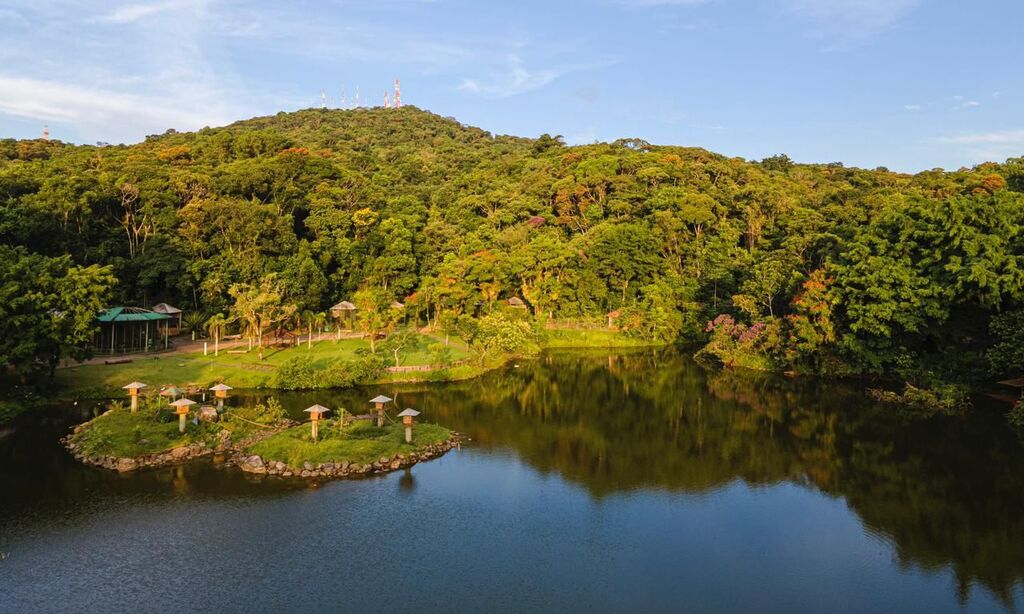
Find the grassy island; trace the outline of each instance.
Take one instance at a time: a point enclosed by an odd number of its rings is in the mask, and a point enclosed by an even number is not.
[[[82,462],[123,472],[149,467],[158,467],[220,452],[234,458],[237,465],[247,472],[306,476],[345,475],[388,471],[442,454],[451,447],[453,433],[444,427],[427,423],[416,424],[413,429],[413,443],[406,443],[404,425],[392,423],[379,427],[367,421],[354,421],[348,417],[319,421],[319,435],[314,442],[309,424],[299,424],[287,419],[281,406],[273,399],[253,407],[231,407],[214,420],[186,421],[185,431],[180,431],[177,415],[159,400],[149,398],[137,412],[131,412],[117,402],[105,413],[78,427],[66,441],[67,448]]]
[[[399,454],[408,454],[422,451],[429,446],[443,443],[449,440],[453,434],[448,429],[434,424],[423,423],[415,425],[413,444],[405,443],[402,424],[387,424],[381,429],[368,422],[358,422],[342,427],[338,421],[325,421],[325,426],[321,427],[318,441],[312,441],[309,427],[305,425],[296,426],[275,434],[248,447],[246,453],[283,462],[290,468],[299,469],[306,463],[314,464],[337,463],[370,464],[383,457],[391,458]]]

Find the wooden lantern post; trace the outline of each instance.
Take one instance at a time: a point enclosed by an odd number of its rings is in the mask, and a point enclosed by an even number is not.
[[[412,430],[414,422],[414,418],[421,413],[411,408],[407,408],[397,415],[402,418],[402,421],[405,427],[405,439],[406,443],[412,443]]]
[[[179,417],[179,432],[184,434],[186,427],[186,419],[190,411],[190,406],[196,404],[194,401],[186,398],[182,398],[170,404],[176,409],[176,412]]]
[[[311,419],[311,435],[314,442],[318,441],[318,424],[324,414],[332,410],[329,409],[318,404],[304,410],[305,412],[310,413]]]
[[[123,387],[123,389],[127,390],[130,398],[130,404],[131,412],[134,413],[138,411],[138,399],[140,390],[147,387],[147,385],[138,381],[134,381]]]
[[[377,427],[384,427],[385,404],[391,402],[393,399],[383,395],[379,395],[369,401],[374,404],[377,414]]]
[[[172,385],[160,391],[159,395],[170,398],[171,402],[175,401],[180,396],[184,393],[182,390]]]
[[[215,397],[217,400],[217,410],[220,414],[224,409],[224,402],[228,397],[228,391],[232,390],[233,388],[223,383],[220,383],[208,389],[215,393]]]

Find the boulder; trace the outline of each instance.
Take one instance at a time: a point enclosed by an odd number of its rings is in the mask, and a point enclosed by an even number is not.
[[[136,470],[138,467],[138,463],[135,459],[131,458],[119,458],[116,465],[116,470],[119,472],[128,472]]]
[[[305,471],[312,471],[314,468],[311,462],[306,461],[308,462],[304,462],[302,466]]]
[[[396,470],[400,468],[403,462],[399,459],[397,458],[391,462],[390,467],[391,470]]]
[[[181,460],[185,458],[189,455],[190,451],[188,447],[182,446],[174,448],[170,451],[171,457],[175,460]]]

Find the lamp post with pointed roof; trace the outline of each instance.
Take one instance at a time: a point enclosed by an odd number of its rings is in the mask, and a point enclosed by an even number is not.
[[[147,385],[138,381],[133,381],[122,388],[127,390],[130,398],[130,402],[131,412],[134,413],[138,410],[138,399],[140,390],[147,387]]]
[[[234,388],[223,383],[219,383],[209,389],[215,393],[215,397],[217,400],[217,412],[223,412],[224,402],[228,396],[228,392]]]
[[[316,442],[318,438],[318,423],[324,414],[330,411],[330,409],[317,404],[304,410],[305,412],[310,413],[311,419],[311,435],[314,442]]]
[[[176,400],[178,396],[183,394],[182,390],[172,385],[162,390],[159,394],[161,396],[170,397],[172,402]]]
[[[405,439],[406,443],[412,443],[412,429],[414,422],[414,418],[421,413],[411,408],[407,408],[397,415],[402,418],[403,423],[405,427]]]
[[[179,417],[179,432],[184,434],[186,427],[186,419],[190,411],[190,406],[196,404],[196,402],[186,398],[181,398],[170,404],[176,409],[176,413]]]
[[[384,427],[384,416],[385,410],[384,405],[394,400],[384,395],[379,395],[369,401],[374,404],[377,414],[377,427]]]

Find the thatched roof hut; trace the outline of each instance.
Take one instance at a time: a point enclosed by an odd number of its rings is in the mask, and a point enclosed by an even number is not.
[[[355,305],[348,301],[342,301],[329,308],[333,317],[340,318],[344,314],[353,312],[357,309]]]

